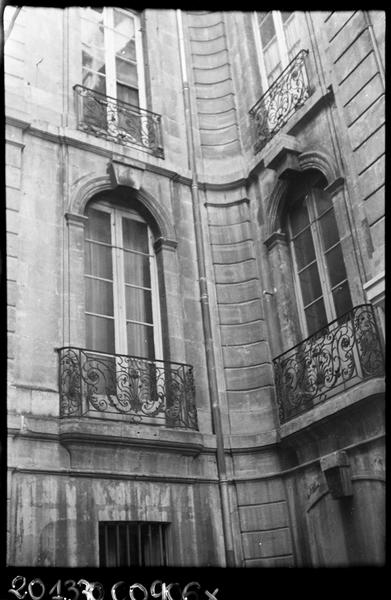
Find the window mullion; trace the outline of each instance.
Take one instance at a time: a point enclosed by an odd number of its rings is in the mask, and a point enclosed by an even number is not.
[[[301,289],[298,272],[298,268],[294,246],[294,243],[292,239],[292,232],[290,222],[288,225],[289,229],[290,247],[291,254],[293,262],[293,272],[294,290],[299,310],[298,310],[300,326],[302,332],[305,337],[308,333],[308,332],[304,309],[304,305],[302,296]]]
[[[115,335],[116,353],[127,354],[126,335],[126,310],[125,295],[124,272],[122,244],[122,239],[121,218],[116,209],[113,209],[112,216],[112,234],[114,243],[113,252],[113,259],[114,263],[113,273],[114,281],[113,285],[114,289],[114,304],[115,326]]]
[[[323,249],[321,238],[321,233],[319,229],[319,221],[316,217],[315,212],[315,198],[312,192],[307,198],[307,204],[310,216],[310,226],[312,234],[319,275],[325,308],[328,321],[332,321],[336,317],[333,303],[331,297],[329,278],[325,261],[325,253]]]
[[[117,98],[116,83],[115,53],[114,37],[113,9],[105,7],[103,12],[104,14],[104,24],[105,46],[106,79],[107,95]]]
[[[261,78],[262,89],[264,93],[269,87],[266,69],[263,53],[260,33],[259,22],[259,16],[255,11],[252,15],[252,23],[256,48],[257,52],[259,66]]]
[[[147,104],[146,103],[145,80],[144,63],[143,57],[142,36],[142,32],[141,21],[139,16],[133,15],[135,31],[136,62],[137,74],[137,78],[139,98],[139,104],[141,108],[146,108]]]
[[[285,34],[282,22],[280,11],[272,11],[274,24],[276,32],[277,41],[280,59],[281,61],[281,70],[283,70],[289,63],[287,46],[285,38]]]
[[[153,329],[155,353],[155,359],[163,359],[161,328],[161,319],[158,286],[158,281],[156,259],[153,247],[153,236],[151,231],[148,227],[149,260],[151,282],[151,291],[152,311]]]

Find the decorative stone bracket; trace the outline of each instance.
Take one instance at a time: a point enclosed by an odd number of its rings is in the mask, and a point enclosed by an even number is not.
[[[320,463],[321,469],[324,474],[329,491],[334,499],[353,495],[352,485],[349,460],[346,451],[336,451],[320,459]]]
[[[116,160],[112,160],[108,166],[108,171],[114,186],[119,185],[124,185],[135,189],[139,191],[142,185],[145,167],[144,165],[136,166],[128,164],[125,164]]]
[[[301,172],[302,170],[298,160],[298,155],[302,153],[302,148],[298,141],[293,136],[280,133],[275,139],[275,143],[270,144],[270,147],[264,157],[264,163],[265,167],[274,170],[280,179],[287,179],[297,172]]]

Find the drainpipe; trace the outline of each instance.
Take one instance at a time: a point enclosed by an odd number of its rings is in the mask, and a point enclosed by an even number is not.
[[[221,503],[226,562],[227,567],[234,566],[233,539],[226,464],[224,449],[224,443],[216,373],[216,365],[213,344],[210,310],[207,285],[205,252],[202,228],[199,192],[191,107],[190,92],[187,74],[181,10],[176,10],[182,74],[183,92],[188,149],[192,179],[191,189],[199,279],[200,296],[207,368],[213,427],[216,438],[216,452],[218,479]]]

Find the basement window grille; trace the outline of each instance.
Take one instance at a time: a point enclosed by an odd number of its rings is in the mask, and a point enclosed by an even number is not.
[[[153,566],[167,566],[167,532],[168,524],[159,522],[110,522],[99,522],[99,542],[100,566],[105,567],[127,567],[134,566],[138,567]]]

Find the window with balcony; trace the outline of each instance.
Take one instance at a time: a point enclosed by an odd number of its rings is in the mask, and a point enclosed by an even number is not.
[[[82,85],[101,94],[110,96],[136,106],[145,107],[145,99],[143,61],[140,19],[139,14],[120,8],[102,7],[96,8],[88,7],[80,9],[81,23],[82,63]]]
[[[167,532],[168,524],[157,522],[99,522],[99,545],[100,567],[136,567],[167,566]]]
[[[300,310],[302,330],[306,337],[325,326],[328,322],[350,310],[352,305],[344,260],[342,252],[334,210],[331,200],[321,187],[311,187],[297,199],[288,216],[288,229],[293,261],[298,301]]]
[[[297,54],[300,49],[300,14],[296,12],[290,12],[269,11],[255,13],[259,60],[263,87],[264,91],[266,91]]]
[[[106,138],[125,145],[133,145],[162,157],[163,153],[160,126],[160,116],[146,109],[146,99],[144,65],[141,31],[140,14],[129,9],[105,7],[93,8],[80,8],[82,70],[81,75],[81,85],[75,85],[77,108],[78,128],[98,136]]]
[[[296,110],[303,105],[312,92],[309,84],[306,64],[308,52],[303,46],[303,18],[300,12],[288,12],[271,11],[254,13],[253,18],[254,39],[257,49],[263,94],[249,112],[253,123],[255,153],[259,152],[266,144],[283,126],[291,117]]]
[[[194,395],[193,371],[191,365],[165,360],[163,354],[159,279],[164,280],[161,261],[159,274],[155,246],[156,226],[143,206],[124,188],[119,187],[114,192],[104,192],[94,197],[87,206],[84,230],[84,301],[85,347],[67,347],[59,349],[60,359],[60,417],[83,416],[119,420],[170,427],[198,429]]]
[[[103,202],[89,204],[86,215],[88,219],[85,230],[86,346],[102,352],[110,353],[129,354],[149,359],[162,358],[157,278],[152,232],[143,218],[136,212]]]
[[[285,229],[288,240],[301,332],[301,341],[274,359],[275,378],[280,421],[285,422],[310,409],[317,404],[365,380],[382,376],[384,372],[383,353],[375,316],[371,305],[361,305],[353,306],[340,236],[332,201],[324,189],[325,181],[318,175],[313,174],[304,181],[293,184],[290,189],[285,219]]]

